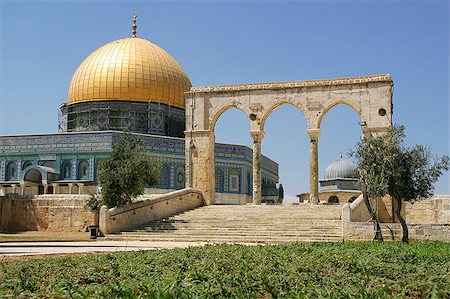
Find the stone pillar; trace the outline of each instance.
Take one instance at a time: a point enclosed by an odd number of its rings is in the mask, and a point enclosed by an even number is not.
[[[72,188],[74,184],[75,183],[68,183],[68,194],[72,194]]]
[[[262,178],[261,171],[261,143],[264,136],[264,132],[260,131],[252,131],[250,133],[253,139],[253,203],[259,205],[261,204],[262,190],[261,182]]]
[[[318,141],[320,134],[320,129],[308,129],[307,131],[310,138],[310,203],[315,204],[319,203],[318,180]]]
[[[194,188],[202,192],[205,203],[208,205],[215,201],[214,176],[214,150],[215,144],[213,132],[208,130],[196,130],[192,131],[185,131],[186,141],[185,140],[186,150],[186,173],[185,171],[187,186]]]
[[[6,194],[5,187],[2,185],[0,185],[0,196],[5,196]]]
[[[22,183],[20,184],[21,190],[20,195],[25,195],[26,184]]]
[[[47,194],[48,192],[48,184],[47,183],[43,183],[44,194]]]
[[[77,183],[78,187],[78,194],[82,194],[83,186],[84,188],[84,183]]]
[[[57,183],[52,183],[53,189],[53,194],[59,194],[59,184]]]
[[[16,191],[17,185],[15,184],[11,184],[12,192],[10,193],[16,193]]]

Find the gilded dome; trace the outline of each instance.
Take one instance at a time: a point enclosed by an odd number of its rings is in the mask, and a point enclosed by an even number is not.
[[[326,169],[324,179],[349,178],[358,178],[359,174],[356,166],[351,162],[346,160],[341,159],[331,163]]]
[[[99,48],[89,55],[80,65],[72,77],[69,88],[67,105],[84,102],[97,101],[109,101],[114,100],[144,102],[157,102],[185,109],[184,93],[192,87],[190,81],[186,74],[176,60],[160,47],[145,39],[131,37],[113,41]]]

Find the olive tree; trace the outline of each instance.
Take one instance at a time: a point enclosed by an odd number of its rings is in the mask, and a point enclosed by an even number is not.
[[[126,205],[131,203],[133,198],[144,193],[145,185],[156,185],[159,173],[159,168],[157,163],[150,161],[146,155],[142,152],[142,141],[128,136],[123,140],[115,145],[112,151],[111,157],[104,161],[99,178],[101,185],[101,195],[99,199],[102,203],[95,203],[95,197],[91,195],[91,206],[97,208],[101,205],[106,204],[109,208],[113,207]]]
[[[364,136],[363,140],[356,145],[356,149],[350,152],[350,156],[355,157],[360,173],[360,184],[366,204],[370,211],[377,221],[379,232],[379,224],[373,209],[370,204],[369,198],[374,198],[381,197],[388,194],[392,197],[395,203],[395,214],[401,224],[403,233],[402,241],[406,243],[409,241],[407,224],[401,214],[402,204],[403,201],[414,203],[416,201],[433,196],[434,184],[443,173],[449,170],[450,165],[449,161],[449,157],[445,155],[441,157],[433,156],[431,152],[431,148],[421,145],[416,145],[412,147],[405,145],[404,141],[405,135],[403,126],[394,126],[392,130],[386,134],[375,136],[370,135]],[[382,240],[381,231],[378,237],[376,233],[376,239]]]

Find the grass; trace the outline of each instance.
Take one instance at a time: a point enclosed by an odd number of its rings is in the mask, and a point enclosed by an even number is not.
[[[450,298],[450,244],[439,242],[417,242],[407,245],[399,243],[368,243],[302,243],[259,246],[223,245],[152,251],[55,257],[21,261],[13,260],[0,263],[0,297],[88,298],[92,297],[149,298]]]

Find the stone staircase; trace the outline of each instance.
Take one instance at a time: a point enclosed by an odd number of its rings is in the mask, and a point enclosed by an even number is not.
[[[124,231],[119,233],[106,235],[107,239],[121,240],[125,239],[134,240],[184,242],[202,242],[223,243],[227,242],[246,243],[279,243],[299,241],[342,241],[342,223],[341,219],[342,205],[313,205],[305,203],[287,205],[215,205],[205,206],[170,217],[148,223],[133,231]]]

